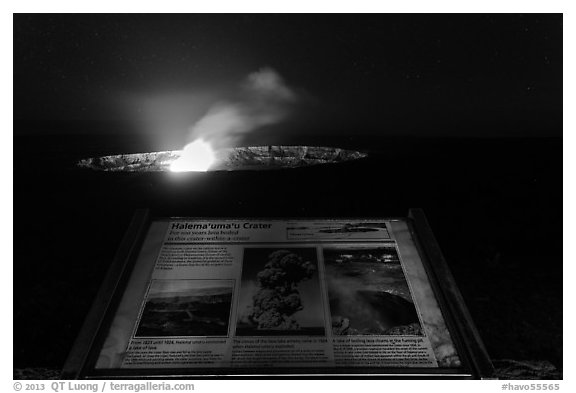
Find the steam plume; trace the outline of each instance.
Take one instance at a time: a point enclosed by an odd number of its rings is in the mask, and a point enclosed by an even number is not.
[[[298,99],[297,94],[287,86],[280,75],[271,68],[264,68],[248,75],[240,87],[239,99],[220,102],[211,107],[207,113],[195,124],[191,128],[190,141],[200,138],[209,143],[216,149],[235,146],[242,137],[253,130],[265,126],[276,124],[287,117],[291,107]]]

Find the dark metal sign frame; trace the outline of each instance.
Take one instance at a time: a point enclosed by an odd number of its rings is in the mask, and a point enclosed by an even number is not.
[[[63,370],[62,379],[91,379],[198,378],[281,377],[316,378],[320,377],[339,378],[369,377],[374,378],[475,379],[490,378],[493,373],[493,367],[484,346],[453,277],[438,245],[422,209],[409,209],[407,220],[413,238],[457,351],[461,358],[462,368],[404,368],[346,367],[298,368],[263,368],[135,369],[111,369],[99,370],[94,367],[133,268],[148,229],[153,220],[168,217],[146,209],[136,212],[75,342]]]

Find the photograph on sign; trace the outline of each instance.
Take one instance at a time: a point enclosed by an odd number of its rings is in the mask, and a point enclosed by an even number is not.
[[[315,248],[245,248],[242,272],[242,279],[239,299],[238,322],[236,328],[236,336],[258,336],[325,335],[322,301],[318,279],[318,272]]]
[[[145,304],[135,336],[140,337],[203,336],[227,336],[233,288],[232,280],[152,280]]]
[[[423,335],[417,312],[394,243],[379,245],[343,245],[324,247],[323,251],[331,314],[333,335]]]

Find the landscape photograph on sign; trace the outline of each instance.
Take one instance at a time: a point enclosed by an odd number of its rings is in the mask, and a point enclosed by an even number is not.
[[[184,279],[180,280],[152,280],[138,325],[135,336],[140,337],[198,336],[227,336],[234,282],[233,280],[205,280]]]
[[[323,252],[333,335],[423,335],[418,315],[395,245],[383,243],[378,245],[339,245],[323,247]]]
[[[236,330],[236,336],[280,336],[325,335],[322,300],[319,282],[316,248],[245,248],[244,253],[238,310],[238,318]]]
[[[385,222],[372,222],[356,221],[334,221],[312,222],[301,221],[297,222],[289,222],[287,226],[287,238],[290,240],[308,240],[325,239],[342,240],[365,239],[389,239],[390,236]]]

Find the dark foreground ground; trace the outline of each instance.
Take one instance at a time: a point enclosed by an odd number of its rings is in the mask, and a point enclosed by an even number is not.
[[[14,367],[18,369],[32,367],[59,369],[63,364],[135,209],[143,207],[168,207],[185,215],[234,217],[325,216],[380,216],[405,215],[410,206],[424,209],[492,359],[524,361],[547,361],[562,370],[562,139],[440,139],[335,137],[299,138],[284,143],[334,146],[361,149],[372,153],[368,159],[343,164],[276,171],[190,174],[175,177],[168,173],[130,174],[93,172],[74,168],[74,161],[91,156],[159,150],[167,146],[151,146],[140,139],[61,137],[14,137]]]

